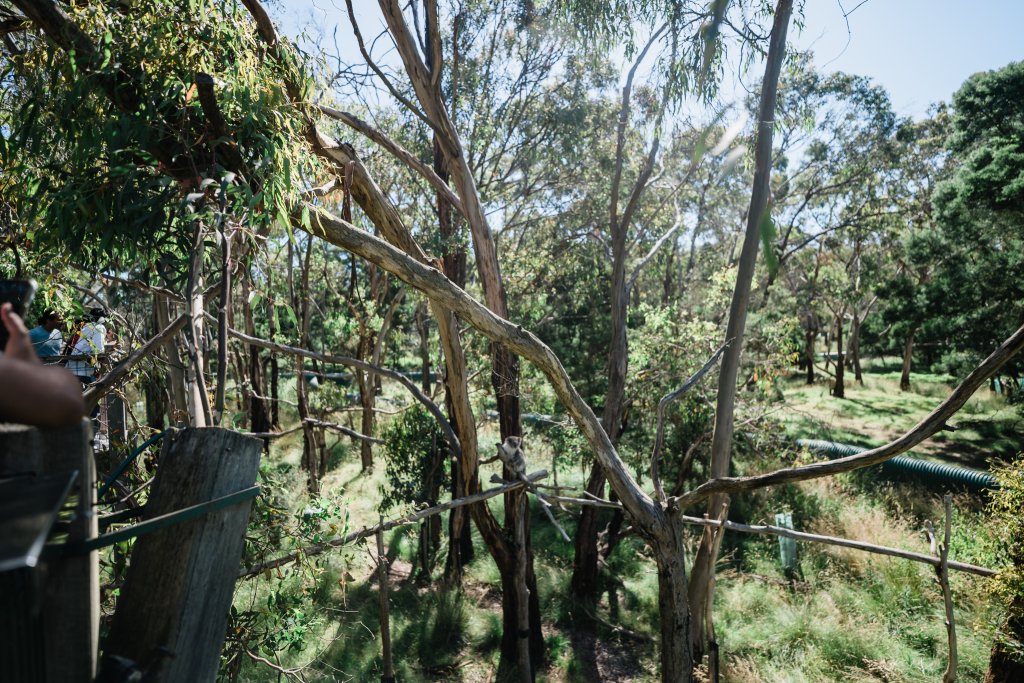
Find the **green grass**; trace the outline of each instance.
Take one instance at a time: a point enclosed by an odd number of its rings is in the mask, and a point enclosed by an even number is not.
[[[869,364],[865,370],[863,386],[848,377],[845,400],[830,396],[828,383],[805,384],[801,376],[782,380],[781,387],[785,404],[778,414],[792,438],[816,438],[843,442],[867,447],[880,445],[909,430],[948,396],[954,383],[953,378],[942,375],[913,374],[910,392],[899,391],[899,371],[876,371],[877,365]],[[985,467],[990,460],[1006,461],[1015,456],[1024,444],[1021,436],[1024,422],[1016,408],[984,388],[976,393],[950,423],[958,428],[955,432],[939,432],[914,452],[921,455],[975,467]]]
[[[946,646],[940,595],[927,566],[832,547],[800,544],[801,581],[793,588],[782,578],[776,539],[732,534],[726,537],[720,567],[714,615],[726,682],[934,681],[942,677]],[[443,592],[412,580],[396,580],[390,591],[391,632],[399,681],[494,681],[501,633],[499,573],[476,535],[477,559],[467,569],[464,595]],[[854,538],[927,552],[920,525],[941,515],[941,502],[934,493],[914,487],[848,477],[798,484],[736,498],[733,518],[762,522],[779,510],[792,510],[797,529]],[[284,653],[281,666],[304,666],[302,676],[308,681],[377,681],[381,672],[377,591],[370,554],[359,544],[321,557],[324,569],[312,587],[305,585],[313,618],[301,650]],[[549,663],[541,681],[657,681],[656,648],[602,629],[590,640],[572,626],[577,607],[567,596],[573,553],[535,505],[532,510],[533,543]],[[897,373],[869,373],[864,387],[850,386],[848,401],[834,400],[820,384],[808,388],[797,380],[784,383],[785,405],[780,413],[788,434],[871,445],[911,425],[946,395],[948,377],[919,377],[916,393],[900,394]],[[610,558],[609,571],[619,579],[613,591],[602,596],[598,616],[631,631],[657,636],[657,575],[643,540],[630,535]],[[984,579],[954,574],[962,681],[981,680],[998,615],[986,596]],[[357,449],[340,447],[324,483],[325,495],[338,496],[347,507],[352,527],[375,523],[383,466],[368,476],[360,474]],[[1018,447],[1011,430],[1018,413],[984,394],[971,400],[963,417],[991,426],[969,428],[950,436],[932,457],[946,457],[946,448],[986,442],[985,428],[1004,441],[1007,453]],[[958,497],[952,557],[991,566],[995,559],[977,499]],[[271,459],[281,467],[293,510],[304,505],[298,462],[299,435],[276,441]],[[389,533],[386,540],[398,571],[408,572],[416,546],[414,527]],[[248,660],[240,680],[276,682],[277,672]],[[236,606],[265,599],[274,582],[264,582],[236,593]],[[559,483],[581,487],[586,472],[577,465],[559,471]],[[533,464],[551,468],[550,449],[534,436]],[[576,524],[572,514],[557,513],[570,536]],[[481,444],[495,441],[491,425],[483,425]],[[296,577],[283,583],[291,591],[305,587]],[[697,531],[687,530],[689,548],[696,548]],[[493,499],[490,507],[501,519],[501,499]],[[485,481],[497,467],[492,464],[481,475]],[[441,556],[434,578],[444,566]]]

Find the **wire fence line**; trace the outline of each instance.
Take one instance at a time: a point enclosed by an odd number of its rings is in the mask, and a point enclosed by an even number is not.
[[[536,483],[548,476],[547,470],[539,470],[527,475],[527,481],[511,482],[468,496],[455,499],[337,537],[246,568],[239,575],[239,579],[255,576],[265,571],[280,567],[306,557],[318,555],[332,548],[342,547],[384,531],[415,523],[453,509],[481,502],[520,488],[533,489]],[[944,561],[932,555],[846,538],[802,532],[767,524],[747,524],[683,515],[679,515],[680,522],[688,525],[717,527],[741,533],[784,537],[802,541],[851,548],[865,552],[904,559],[940,568]],[[593,506],[621,510],[621,504],[597,498],[575,498],[550,494],[544,494],[550,500],[564,505]],[[987,578],[997,575],[997,570],[972,564],[946,560],[947,568]]]

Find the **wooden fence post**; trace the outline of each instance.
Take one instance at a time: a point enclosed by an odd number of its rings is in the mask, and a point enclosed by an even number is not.
[[[382,515],[376,535],[379,588],[380,629],[382,648],[382,683],[395,683],[395,679],[391,646],[391,641],[389,611],[389,597],[388,562],[384,552],[383,532],[380,527],[385,523]]]
[[[98,552],[73,557],[54,557],[41,560],[43,580],[41,599],[46,681],[92,682],[97,670],[99,631],[99,573]],[[75,469],[79,472],[73,491],[77,498],[74,517],[67,529],[69,542],[81,541],[97,536],[97,518],[94,513],[95,473],[89,420],[84,420],[76,426],[57,429],[40,429],[22,425],[0,424],[0,476],[68,474]]]
[[[104,653],[124,657],[155,670],[157,674],[149,679],[157,683],[213,681],[216,677],[234,588],[242,556],[251,502],[247,501],[138,538],[132,551],[128,573],[117,605]],[[221,428],[199,428],[172,431],[165,439],[144,520],[231,494],[254,485],[263,441]],[[165,649],[171,658],[157,665]]]

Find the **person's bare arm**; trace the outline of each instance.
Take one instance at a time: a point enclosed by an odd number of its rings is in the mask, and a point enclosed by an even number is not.
[[[4,355],[0,357],[0,420],[45,427],[73,426],[85,416],[85,408],[79,382],[63,368],[42,365],[36,356],[23,321],[11,309],[10,303],[0,307],[0,317],[10,336]]]

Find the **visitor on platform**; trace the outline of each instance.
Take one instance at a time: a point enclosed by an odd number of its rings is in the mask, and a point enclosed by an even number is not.
[[[48,359],[60,356],[63,345],[63,338],[59,328],[62,322],[60,315],[52,310],[47,310],[40,319],[38,325],[29,331],[30,338],[37,356],[45,362]]]
[[[100,355],[105,353],[106,329],[102,321],[104,310],[100,308],[93,308],[82,325],[72,346],[69,355],[73,357],[68,363],[67,368],[84,385],[91,384],[96,378],[96,368]]]

